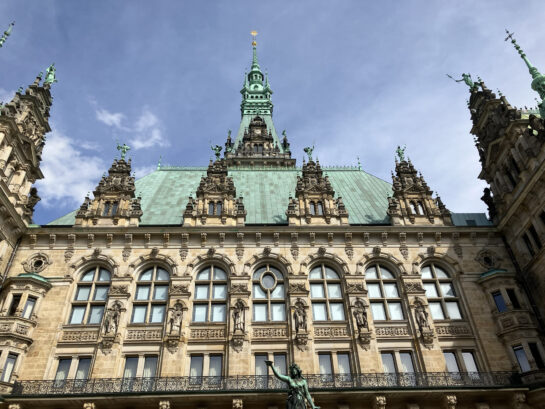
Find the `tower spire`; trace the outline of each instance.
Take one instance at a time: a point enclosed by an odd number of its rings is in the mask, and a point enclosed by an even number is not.
[[[526,56],[525,52],[522,49],[518,44],[513,36],[515,33],[511,33],[506,29],[507,36],[505,39],[505,41],[511,40],[511,42],[523,60],[526,64],[528,68],[533,80],[531,84],[532,89],[538,93],[542,101],[537,104],[539,108],[541,117],[545,119],[545,76],[539,72],[539,70],[534,66],[531,63]]]
[[[13,25],[14,27],[15,22],[11,22],[7,30],[3,33],[2,37],[0,37],[0,47],[1,49],[3,45],[11,33],[12,31]]]

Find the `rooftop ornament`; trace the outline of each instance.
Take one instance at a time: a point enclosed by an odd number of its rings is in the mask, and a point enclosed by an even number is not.
[[[125,144],[121,145],[118,142],[117,144],[117,150],[120,151],[121,155],[121,160],[125,160],[125,157],[130,148],[129,146]]]
[[[58,82],[56,78],[56,71],[55,64],[53,63],[47,68],[44,82],[44,86],[48,84],[50,85],[54,83],[54,82]]]
[[[311,160],[312,162],[312,154],[314,149],[314,145],[311,147],[306,147],[305,146],[304,151],[308,156],[309,163]]]
[[[218,145],[214,145],[216,146],[211,146],[211,148],[215,155],[217,160],[219,160],[221,155],[222,146]]]
[[[447,76],[456,82],[465,82],[465,83],[470,89],[470,91],[476,91],[478,88],[478,83],[474,83],[471,77],[471,74],[467,74],[463,73],[461,79],[456,79],[450,75],[446,74]]]
[[[524,52],[513,37],[514,33],[510,33],[506,28],[507,38],[506,36],[505,41],[511,40],[512,44],[526,64],[533,79],[531,85],[532,89],[538,93],[541,99],[538,105],[541,117],[545,119],[545,76],[541,74],[537,68],[533,66],[527,58]]]
[[[396,150],[397,157],[398,157],[400,161],[404,161],[405,159],[405,154],[406,146],[405,144],[403,148],[400,147],[402,146],[398,146]]]
[[[1,49],[3,45],[11,33],[12,31],[13,25],[14,27],[15,22],[12,22],[9,26],[7,30],[3,33],[2,37],[0,37],[0,47]]]

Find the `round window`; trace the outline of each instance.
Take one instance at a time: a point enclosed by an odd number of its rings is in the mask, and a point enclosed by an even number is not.
[[[276,278],[271,274],[267,272],[268,273],[263,274],[261,278],[261,284],[263,288],[268,290],[273,289],[276,283]]]

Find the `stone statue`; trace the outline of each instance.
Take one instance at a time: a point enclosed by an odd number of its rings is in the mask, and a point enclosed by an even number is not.
[[[309,162],[312,161],[312,155],[314,148],[314,146],[310,147],[306,147],[305,146],[304,151],[308,156]]]
[[[271,368],[276,378],[286,383],[287,383],[289,389],[288,394],[288,398],[286,404],[286,409],[307,409],[307,401],[311,409],[320,409],[320,407],[315,405],[309,392],[307,382],[302,376],[302,372],[298,365],[294,363],[289,366],[289,376],[280,374],[274,366],[272,361],[265,361],[266,365]]]
[[[355,307],[353,311],[353,313],[356,323],[357,329],[358,327],[358,329],[360,333],[363,328],[368,329],[368,325],[367,312],[365,306],[363,302],[359,300],[355,302]]]
[[[220,159],[222,147],[219,145],[214,145],[216,146],[211,146],[211,148],[214,152],[216,157],[216,159]]]
[[[418,299],[415,303],[415,318],[421,332],[425,329],[429,328],[428,318],[428,314],[423,304]]]
[[[44,85],[49,84],[51,85],[52,83],[57,82],[58,82],[56,78],[56,71],[55,64],[53,63],[47,68],[46,73],[45,79],[44,81]]]
[[[307,332],[307,319],[303,303],[301,302],[296,302],[293,316],[295,323],[295,328],[297,334],[300,330]]]
[[[125,144],[121,145],[120,146],[118,142],[117,147],[117,151],[118,149],[121,153],[121,160],[125,160],[126,154],[130,149],[130,147],[129,146]]]
[[[105,317],[103,326],[105,335],[116,335],[117,333],[119,322],[121,311],[121,306],[118,302],[114,302],[111,307],[107,309]]]
[[[404,161],[405,160],[404,155],[406,148],[406,146],[405,145],[402,149],[399,145],[396,150],[396,153],[400,161]]]
[[[465,82],[465,84],[469,86],[470,90],[475,90],[478,88],[478,84],[474,83],[469,73],[467,74],[463,73],[461,79],[457,80],[450,75],[449,74],[445,74],[450,78],[452,79],[456,82]]]
[[[169,308],[168,325],[168,335],[174,335],[179,334],[181,330],[181,325],[183,314],[183,307],[181,303],[177,302],[172,308]]]
[[[496,215],[496,211],[495,204],[493,198],[491,194],[491,190],[489,188],[485,188],[483,196],[481,198],[482,201],[486,204],[488,208],[489,217],[492,221]]]
[[[33,187],[30,190],[29,196],[27,198],[26,208],[27,208],[29,212],[33,212],[36,205],[41,199],[39,195],[38,197],[37,190],[37,188]]]
[[[245,329],[245,308],[244,303],[240,300],[238,300],[234,307],[232,315],[233,319],[234,328],[234,332],[240,332],[244,333]]]

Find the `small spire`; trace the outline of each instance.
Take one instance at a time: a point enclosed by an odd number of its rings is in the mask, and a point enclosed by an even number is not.
[[[251,69],[253,70],[255,69],[260,70],[257,57],[257,40],[256,42],[257,31],[253,30],[250,34],[252,35],[252,40],[253,54],[252,65]]]
[[[159,170],[161,169],[161,165],[162,155],[160,155],[157,165],[157,168],[155,169]]]
[[[361,171],[361,164],[359,156],[357,156],[357,158],[358,170]]]
[[[3,45],[11,33],[13,27],[15,23],[14,20],[9,26],[7,30],[3,33],[2,37],[0,37],[0,47],[1,49]]]

